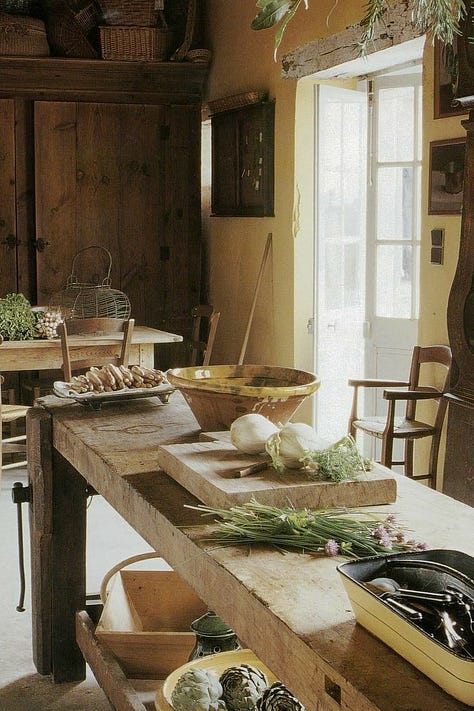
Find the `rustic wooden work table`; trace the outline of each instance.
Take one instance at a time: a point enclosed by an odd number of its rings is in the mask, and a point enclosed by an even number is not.
[[[253,649],[306,706],[308,711],[458,711],[469,708],[452,698],[376,638],[357,625],[335,566],[341,559],[319,558],[293,553],[283,555],[266,547],[251,550],[211,545],[206,539],[210,529],[199,513],[184,506],[198,501],[156,466],[156,444],[197,440],[199,427],[180,394],[175,392],[166,406],[154,398],[105,405],[99,412],[49,396],[28,413],[28,465],[32,496],[31,515],[32,565],[33,653],[37,670],[59,682],[84,678],[85,660],[76,642],[75,613],[85,608],[85,542],[87,485],[103,496],[236,632],[242,643]],[[431,547],[454,548],[473,555],[474,509],[402,477],[397,477],[399,494],[396,503],[378,510],[396,512],[402,522]],[[117,709],[145,709],[134,701],[122,702],[113,695],[118,687],[110,682],[110,674],[97,671],[94,665],[106,657],[97,647],[87,659]],[[78,614],[78,640],[83,639],[87,625]]]
[[[27,371],[50,370],[61,369],[62,359],[61,348],[59,339],[36,339],[25,341],[4,341],[0,347],[0,372],[15,371]],[[137,363],[146,367],[154,367],[154,344],[180,342],[183,336],[143,326],[135,326],[132,341],[130,362]],[[105,357],[116,354],[117,345],[121,341],[109,336],[71,336],[70,340],[74,351],[74,359],[82,359],[96,356]]]

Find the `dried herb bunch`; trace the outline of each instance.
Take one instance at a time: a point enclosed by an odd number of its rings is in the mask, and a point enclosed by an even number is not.
[[[466,13],[466,0],[410,0],[414,25],[422,34],[426,33],[446,44],[452,44],[455,37],[459,32],[459,26]],[[259,11],[251,24],[251,29],[258,30],[265,29],[278,25],[275,35],[274,45],[276,54],[286,27],[302,4],[307,10],[309,6],[309,0],[257,0],[256,5]],[[359,44],[360,53],[364,54],[373,40],[376,27],[383,22],[385,12],[389,4],[389,0],[368,0],[364,14],[360,21],[361,33]]]
[[[384,517],[371,512],[355,509],[333,508],[314,510],[310,509],[280,508],[259,503],[254,499],[247,503],[227,509],[213,508],[202,505],[191,507],[202,512],[203,516],[215,516],[217,527],[208,539],[223,545],[269,544],[282,552],[294,549],[310,554],[334,556],[338,554],[352,558],[395,552],[426,549],[426,545],[408,537],[405,528],[398,524],[393,514]]]

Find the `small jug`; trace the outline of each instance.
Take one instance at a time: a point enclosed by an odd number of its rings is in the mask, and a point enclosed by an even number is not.
[[[227,626],[215,612],[209,611],[191,623],[191,629],[196,635],[196,642],[189,658],[189,661],[215,653],[240,649],[240,645],[233,630]]]

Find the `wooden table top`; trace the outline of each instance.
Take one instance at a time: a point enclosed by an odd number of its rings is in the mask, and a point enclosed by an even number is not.
[[[45,370],[60,368],[62,361],[60,338],[56,339],[37,339],[21,341],[4,341],[0,346],[0,371]],[[152,349],[155,344],[179,342],[183,340],[181,335],[175,334],[144,326],[135,326],[132,338],[132,348],[145,348]],[[96,336],[92,335],[86,336],[70,336],[70,340],[72,348],[89,349],[102,349],[113,346],[121,341],[111,335]]]
[[[158,550],[168,562],[235,631],[243,644],[249,646],[301,700],[309,711],[347,708],[359,711],[457,711],[470,708],[449,696],[411,665],[357,624],[336,568],[342,559],[312,557],[298,553],[281,554],[268,548],[215,547],[206,540],[213,525],[204,525],[201,513],[184,507],[198,503],[195,498],[156,467],[156,444],[195,441],[200,429],[180,394],[175,392],[166,406],[153,399],[106,405],[97,413],[52,396],[39,401],[52,417],[54,446],[151,546]],[[398,496],[396,503],[376,508],[382,513],[395,512],[401,523],[432,548],[454,548],[474,556],[474,509],[402,476],[397,476]],[[335,685],[341,688],[341,703],[329,698]],[[43,408],[33,408],[31,416],[39,413]],[[324,697],[321,705],[314,700]]]

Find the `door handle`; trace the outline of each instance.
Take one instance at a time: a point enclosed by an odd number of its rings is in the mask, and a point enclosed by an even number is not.
[[[15,235],[13,234],[8,234],[7,237],[0,243],[7,245],[8,249],[14,249],[19,245],[19,241]]]
[[[38,252],[43,252],[45,249],[50,243],[46,240],[45,240],[41,238],[38,239],[33,241],[34,246]]]

